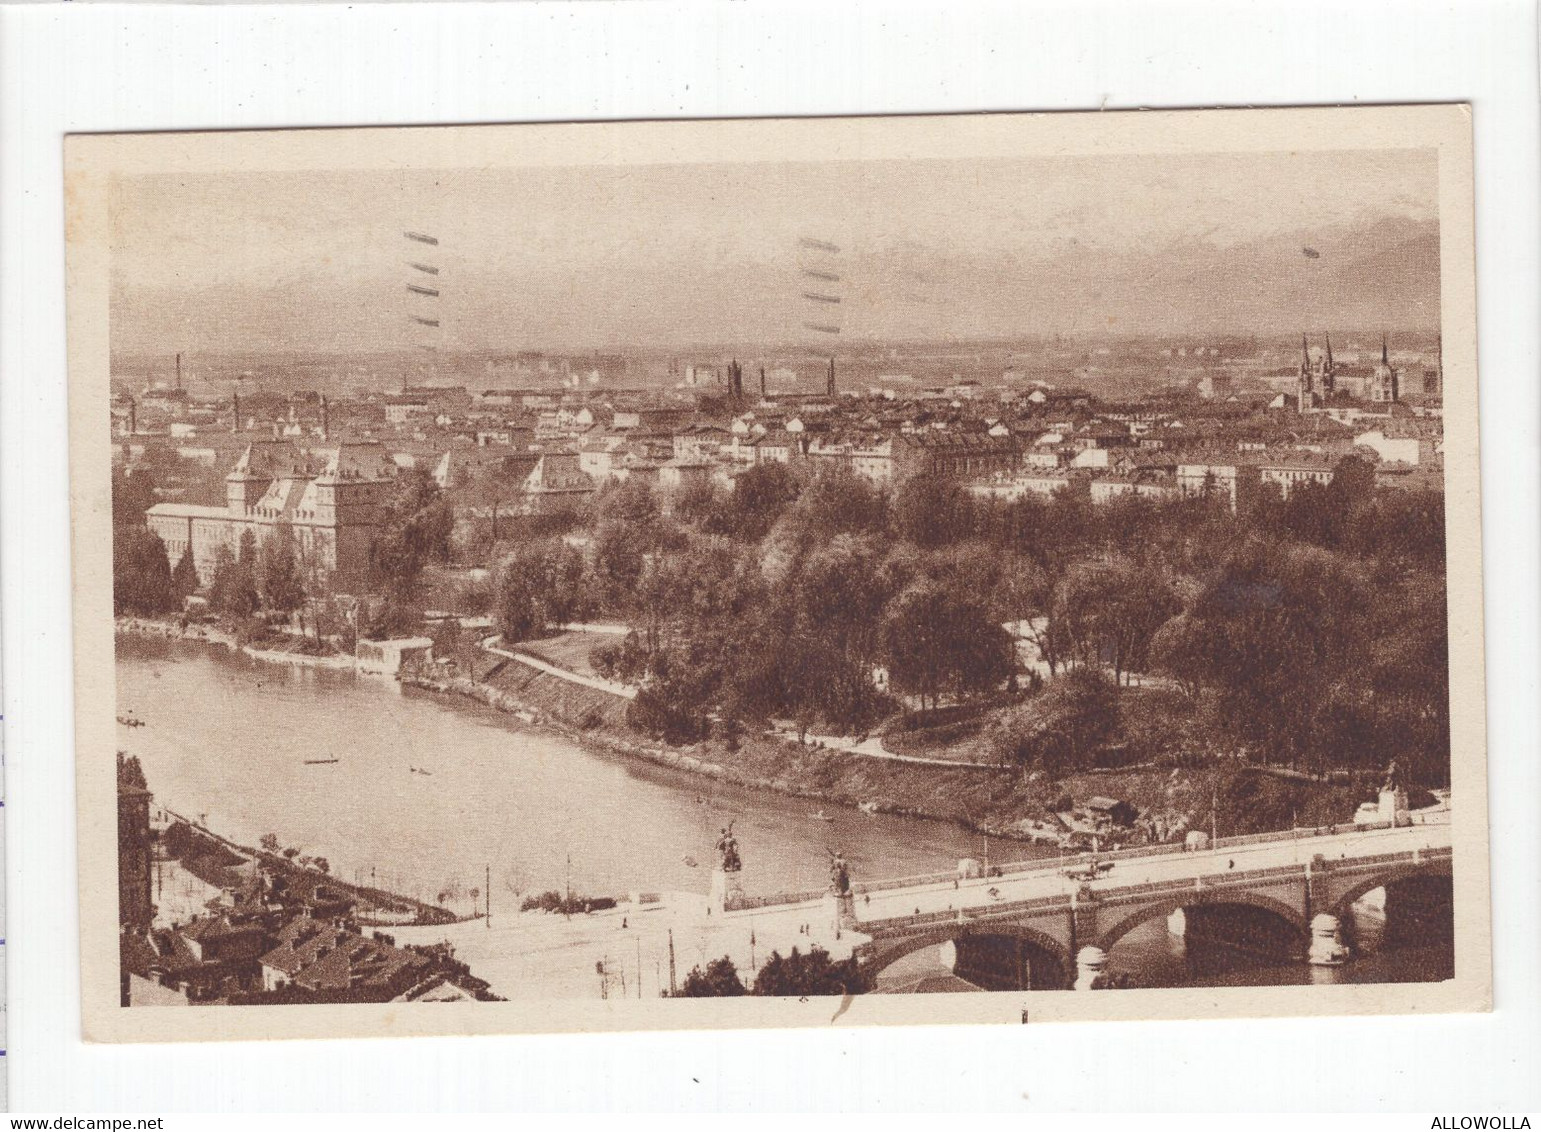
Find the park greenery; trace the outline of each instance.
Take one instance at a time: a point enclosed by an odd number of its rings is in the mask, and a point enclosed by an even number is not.
[[[881,729],[924,727],[971,712],[984,718],[995,760],[1054,777],[1117,761],[1275,765],[1313,774],[1379,768],[1395,757],[1426,785],[1448,781],[1447,647],[1442,496],[1376,489],[1369,465],[1348,455],[1330,485],[1299,485],[1286,500],[1264,488],[1234,511],[1221,496],[1160,503],[1129,496],[1100,506],[1072,493],[1005,503],[976,500],[946,479],[912,479],[890,494],[844,471],[807,476],[775,463],[741,474],[732,492],[702,482],[668,498],[635,481],[607,488],[559,534],[524,540],[509,555],[494,604],[499,628],[508,642],[540,638],[569,621],[623,619],[634,632],[594,648],[590,664],[604,676],[639,686],[627,718],[635,729],[676,743],[734,737],[773,721],[800,732],[858,735]]]

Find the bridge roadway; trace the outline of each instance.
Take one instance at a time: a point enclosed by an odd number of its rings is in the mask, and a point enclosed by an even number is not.
[[[1447,811],[1442,822],[1431,821],[1398,828],[1377,828],[1242,844],[1221,843],[1217,848],[1151,854],[1128,850],[1101,854],[1098,859],[1114,866],[1090,887],[1098,899],[1108,900],[1133,887],[1211,877],[1291,866],[1303,867],[1317,855],[1342,867],[1360,858],[1417,850],[1449,849],[1451,842]],[[1057,896],[1067,898],[1083,886],[1065,875],[1067,870],[1090,859],[1089,853],[1048,863],[1028,862],[1028,868],[996,876],[895,887],[855,885],[856,930],[934,913],[998,909],[1005,905]]]

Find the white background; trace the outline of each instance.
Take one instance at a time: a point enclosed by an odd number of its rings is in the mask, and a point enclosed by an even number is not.
[[[1537,754],[1538,530],[1537,43],[1533,11],[1524,3],[1102,3],[1069,5],[721,4],[196,7],[29,5],[0,10],[0,314],[0,558],[8,789],[7,870],[11,1098],[16,1111],[541,1108],[1145,1109],[1514,1111],[1537,1106],[1541,787]],[[754,115],[1440,101],[1471,101],[1475,111],[1496,1012],[1490,1016],[840,1031],[88,1048],[79,1041],[76,924],[60,136],[66,131]]]

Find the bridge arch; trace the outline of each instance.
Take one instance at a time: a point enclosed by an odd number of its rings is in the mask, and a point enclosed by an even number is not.
[[[1042,973],[1040,989],[1062,989],[1068,986],[1075,969],[1073,958],[1065,944],[1042,930],[1020,923],[961,923],[951,922],[896,939],[875,941],[867,945],[863,965],[869,975],[874,976],[901,959],[929,947],[936,947],[949,942],[956,944],[963,940],[993,937],[1014,939],[1027,946],[1035,979]]]
[[[1189,891],[1169,896],[1151,903],[1137,905],[1134,911],[1116,920],[1098,934],[1097,946],[1106,951],[1111,949],[1121,938],[1140,925],[1155,919],[1168,917],[1175,911],[1197,907],[1248,906],[1271,913],[1286,924],[1295,935],[1291,942],[1304,947],[1309,938],[1309,926],[1301,910],[1268,895],[1240,889],[1207,889]]]
[[[1341,918],[1348,915],[1354,902],[1375,889],[1393,886],[1400,881],[1415,877],[1424,878],[1453,878],[1451,860],[1447,858],[1401,865],[1373,875],[1354,884],[1337,897],[1331,913]]]

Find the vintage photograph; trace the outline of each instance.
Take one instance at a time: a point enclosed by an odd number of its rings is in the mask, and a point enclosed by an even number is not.
[[[74,137],[67,147],[83,996],[88,1038],[111,1039],[398,1032],[1056,1019],[1486,1008],[1488,963],[1469,119],[1461,106],[1374,109],[667,123]]]

